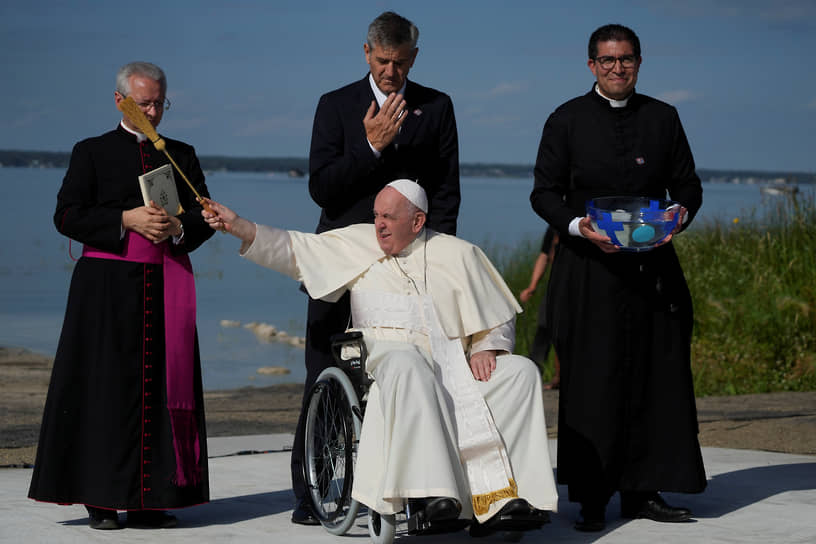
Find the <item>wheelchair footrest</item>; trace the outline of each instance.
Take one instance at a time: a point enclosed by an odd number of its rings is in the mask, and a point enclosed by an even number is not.
[[[407,532],[411,535],[425,535],[454,532],[462,530],[469,524],[469,520],[465,519],[454,519],[430,521],[424,518],[424,513],[420,511],[407,519]]]

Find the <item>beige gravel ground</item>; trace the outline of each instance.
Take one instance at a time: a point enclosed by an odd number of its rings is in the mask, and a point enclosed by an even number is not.
[[[816,392],[803,392],[698,398],[697,402],[701,444],[705,447],[718,447],[816,455]],[[0,467],[31,465],[34,460],[41,416],[48,384],[52,359],[23,349],[0,347]],[[205,405],[209,436],[230,436],[294,432],[303,387],[297,383],[276,386],[205,392]],[[545,409],[550,437],[557,437],[557,391],[544,391]]]

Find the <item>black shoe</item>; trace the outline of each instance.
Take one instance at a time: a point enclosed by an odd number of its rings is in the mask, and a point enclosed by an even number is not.
[[[582,504],[582,507],[578,517],[575,522],[574,529],[582,532],[599,532],[605,530],[605,508],[589,507]]]
[[[425,519],[430,522],[455,519],[458,518],[461,511],[461,504],[455,498],[441,497],[427,499],[424,509]]]
[[[121,525],[119,522],[117,510],[111,510],[93,507],[85,505],[89,515],[89,527],[93,529],[106,530],[110,530],[121,529]]]
[[[533,509],[525,499],[517,498],[507,502],[494,517],[498,517],[510,515],[527,515],[531,514]]]
[[[298,502],[292,514],[291,521],[292,523],[304,525],[319,525],[320,523],[315,515],[311,505],[307,499],[303,499]]]
[[[127,512],[127,524],[129,527],[144,528],[172,528],[177,526],[178,522],[177,518],[173,515],[161,510],[136,510]]]
[[[411,535],[444,533],[463,529],[468,524],[467,520],[460,520],[461,504],[457,499],[449,497],[429,497],[427,498],[408,498],[405,511],[407,531]]]
[[[480,523],[474,518],[469,528],[469,536],[477,538],[487,536],[501,530],[520,531],[535,529],[549,522],[549,516],[548,512],[532,508],[526,500],[521,498],[517,498],[507,502],[499,511],[484,523]]]
[[[531,513],[531,517],[539,521],[543,525],[551,522],[550,515],[549,511],[542,510],[534,508],[532,508]]]
[[[622,498],[621,505],[621,514],[623,518],[638,519],[649,519],[660,522],[681,522],[688,521],[691,517],[691,511],[686,508],[669,506],[665,501],[658,493],[654,493],[639,501],[633,501]]]

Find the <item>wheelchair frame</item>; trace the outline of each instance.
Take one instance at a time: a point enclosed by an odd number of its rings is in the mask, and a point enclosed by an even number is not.
[[[304,461],[303,465],[304,479],[315,515],[326,530],[333,535],[343,535],[351,528],[358,516],[361,504],[351,497],[357,450],[369,388],[373,381],[364,370],[367,354],[362,332],[352,331],[331,336],[332,353],[336,366],[325,368],[309,391],[305,404]],[[398,515],[406,520],[409,534],[421,534],[463,529],[469,522],[461,520],[451,520],[432,527],[421,512],[412,512],[410,503],[406,501],[404,511]],[[391,544],[395,537],[398,514],[383,515],[368,508],[368,527],[371,538],[375,544]],[[518,542],[526,530],[541,527],[536,524],[499,531],[506,541]]]
[[[305,404],[305,418],[304,478],[316,517],[328,532],[341,536],[353,525],[361,505],[351,498],[354,466],[367,394],[371,381],[367,376],[364,368],[366,353],[361,331],[354,331],[332,336],[332,352],[337,366],[327,368],[321,373],[309,392]],[[355,354],[349,358],[348,352]]]

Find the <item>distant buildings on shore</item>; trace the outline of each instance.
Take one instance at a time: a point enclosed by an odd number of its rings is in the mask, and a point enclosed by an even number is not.
[[[272,158],[259,158],[212,156],[200,156],[200,163],[205,172],[220,172],[233,171],[281,174],[296,179],[308,177],[308,159],[294,157]],[[816,183],[816,173],[792,172],[774,172],[735,170],[715,170],[698,168],[698,174],[703,181],[714,183],[750,184],[779,186]],[[49,168],[66,169],[69,163],[70,153],[61,152],[0,150],[0,167]],[[533,165],[490,163],[460,163],[460,173],[461,177],[479,177],[533,179]]]

